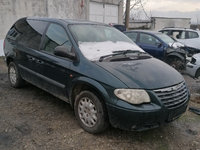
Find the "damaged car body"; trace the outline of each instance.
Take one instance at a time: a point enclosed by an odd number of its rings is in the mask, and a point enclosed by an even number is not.
[[[126,36],[116,29],[107,25],[98,23],[83,21],[43,18],[33,18],[29,17],[20,19],[12,26],[7,35],[4,42],[4,51],[8,68],[8,75],[11,86],[17,88],[24,86],[25,81],[30,83],[52,94],[69,103],[75,111],[75,115],[80,126],[86,131],[90,133],[98,133],[104,131],[110,123],[114,127],[126,130],[144,130],[154,128],[174,120],[181,116],[187,109],[189,98],[189,91],[182,76],[176,70],[165,63],[151,56],[140,48]]]
[[[128,31],[124,32],[128,37],[144,50],[151,55],[161,60],[162,60],[178,70],[182,70],[185,69],[186,63],[186,51],[184,45],[179,42],[177,42],[173,39],[168,36],[158,32],[152,31],[138,30],[134,30],[132,31]]]
[[[200,44],[199,46],[200,38],[200,31],[191,29],[184,28],[180,28],[173,27],[169,28],[164,28],[158,32],[161,32],[165,34],[166,34],[179,42],[183,43],[185,45],[185,49],[188,53],[191,56],[195,54],[200,52]]]

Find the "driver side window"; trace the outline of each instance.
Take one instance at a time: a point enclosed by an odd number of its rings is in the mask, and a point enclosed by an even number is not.
[[[157,43],[160,43],[156,38],[152,36],[147,34],[141,33],[140,36],[140,41],[142,44],[153,45],[151,46],[156,46]]]
[[[66,32],[63,27],[57,24],[52,23],[48,28],[48,29],[45,36],[43,50],[49,53],[53,54],[55,47],[60,46],[64,46],[68,49],[71,50],[72,46],[72,45],[70,41]]]

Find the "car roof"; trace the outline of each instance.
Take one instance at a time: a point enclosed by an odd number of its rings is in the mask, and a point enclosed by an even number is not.
[[[152,35],[159,34],[163,34],[157,31],[149,30],[130,30],[128,31],[123,32],[125,33],[138,32],[143,33],[154,34]]]
[[[175,27],[176,28],[170,27],[168,28],[164,28],[159,31],[168,30],[183,30],[190,31],[194,31],[198,32],[199,31],[187,28]]]
[[[61,23],[61,22],[68,25],[69,24],[89,24],[100,25],[104,25],[108,26],[107,24],[96,22],[84,20],[79,19],[81,20],[75,19],[66,19],[54,18],[40,17],[25,17],[29,20],[34,20],[43,21],[54,22]]]

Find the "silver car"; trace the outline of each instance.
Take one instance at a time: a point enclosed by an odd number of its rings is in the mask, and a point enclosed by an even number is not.
[[[200,53],[193,55],[190,61],[190,62],[187,63],[186,68],[186,73],[194,78],[198,78],[200,75]]]
[[[165,28],[159,31],[160,32],[161,32],[168,35],[172,37],[178,41],[182,43],[186,46],[190,48],[195,49],[200,52],[200,31],[190,29],[182,28]]]

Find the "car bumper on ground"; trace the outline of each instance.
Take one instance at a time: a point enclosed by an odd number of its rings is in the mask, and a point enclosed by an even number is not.
[[[185,103],[178,107],[173,109],[162,108],[162,107],[155,104],[145,104],[138,106],[134,106],[130,105],[134,108],[132,109],[119,107],[119,105],[117,106],[118,105],[107,104],[107,108],[110,122],[113,127],[118,128],[125,130],[140,131],[142,131],[158,127],[163,124],[168,123],[178,118],[186,111],[188,103],[188,101],[185,102]],[[120,103],[124,103],[126,102],[122,102]]]

